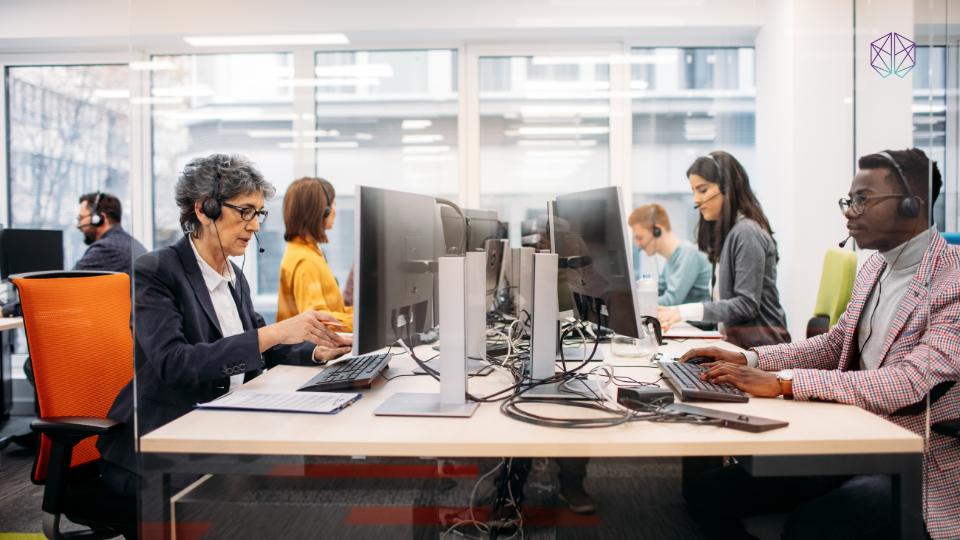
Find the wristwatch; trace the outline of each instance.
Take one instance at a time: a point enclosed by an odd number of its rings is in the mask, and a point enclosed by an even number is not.
[[[776,373],[777,380],[780,383],[782,395],[786,398],[790,398],[793,396],[792,387],[792,382],[794,375],[793,369],[785,369]]]

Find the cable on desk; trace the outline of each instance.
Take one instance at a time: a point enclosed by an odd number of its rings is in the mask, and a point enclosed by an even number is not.
[[[405,377],[416,376],[427,375],[425,374],[414,373],[402,374],[391,377],[385,376],[382,371],[377,374],[387,381],[391,381],[395,379]]]

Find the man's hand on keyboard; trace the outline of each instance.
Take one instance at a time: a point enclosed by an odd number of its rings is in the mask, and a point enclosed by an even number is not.
[[[702,380],[717,384],[727,382],[732,384],[744,392],[758,396],[775,397],[781,395],[781,385],[775,373],[762,371],[758,369],[734,364],[729,362],[719,362],[710,364],[703,364],[709,368],[701,377]]]
[[[746,366],[747,362],[746,358],[742,353],[722,349],[715,347],[707,347],[705,348],[699,348],[691,349],[680,358],[679,362],[685,362],[692,358],[700,356],[713,358],[717,362],[731,363]]]

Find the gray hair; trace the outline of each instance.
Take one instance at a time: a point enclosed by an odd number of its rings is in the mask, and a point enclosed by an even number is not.
[[[204,158],[195,158],[188,163],[180,175],[175,188],[175,200],[180,209],[180,224],[184,233],[189,233],[196,237],[200,236],[200,222],[195,210],[195,202],[201,203],[214,197],[215,184],[219,183],[218,200],[222,202],[236,197],[254,192],[260,192],[266,200],[272,198],[276,191],[272,184],[268,182],[254,164],[244,156],[235,155],[214,154]]]

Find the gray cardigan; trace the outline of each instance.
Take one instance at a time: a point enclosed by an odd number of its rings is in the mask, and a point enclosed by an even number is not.
[[[703,322],[724,323],[728,341],[743,348],[788,343],[791,339],[786,327],[785,314],[779,302],[779,296],[776,284],[776,248],[770,235],[757,223],[750,219],[741,219],[731,229],[723,244],[719,261],[719,296],[722,300],[703,302]]]

